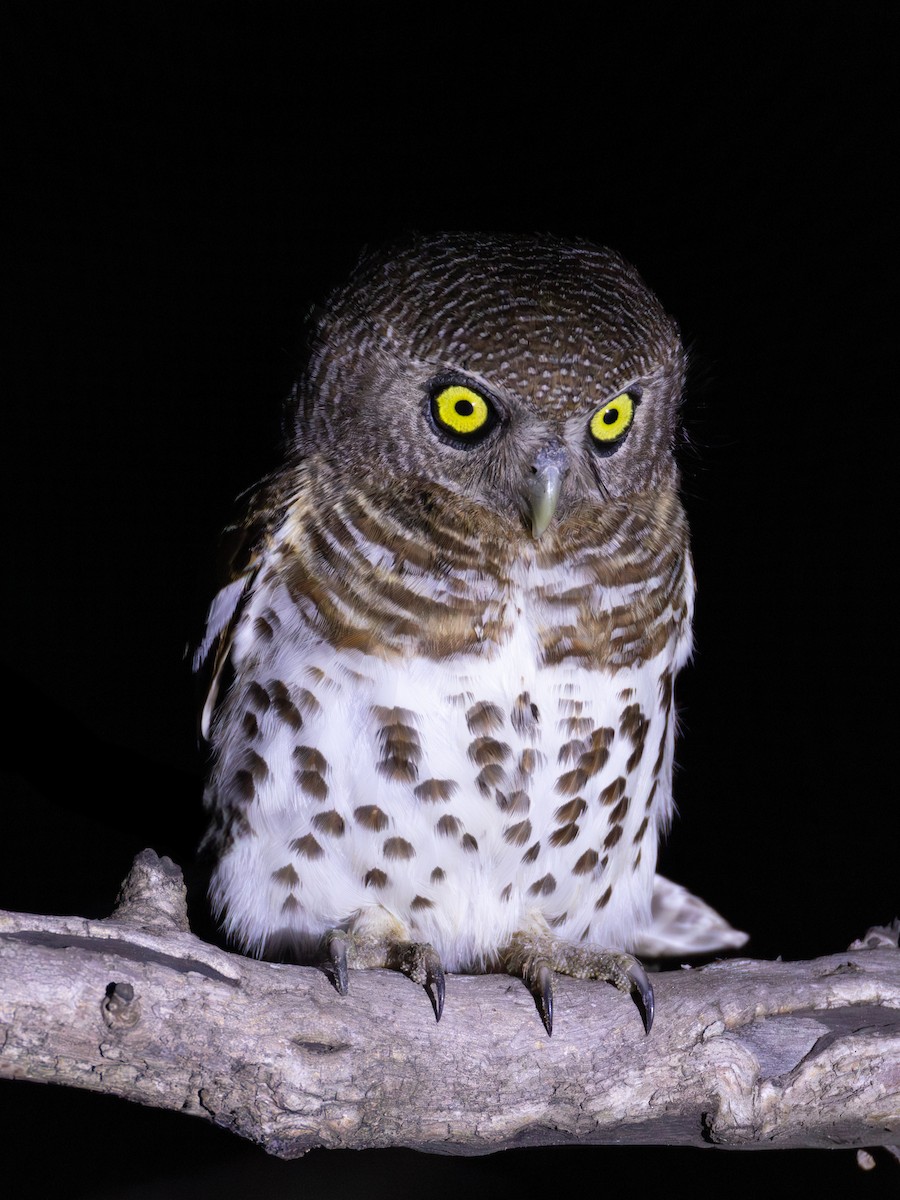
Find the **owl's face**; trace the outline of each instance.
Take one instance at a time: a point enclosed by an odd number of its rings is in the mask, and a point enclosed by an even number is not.
[[[683,375],[683,356],[675,327],[632,268],[611,251],[552,239],[440,235],[416,240],[364,260],[318,330],[318,348],[303,386],[297,437],[301,454],[313,446],[337,472],[381,486],[411,476],[494,518],[539,537],[549,525],[588,514],[612,500],[674,480],[672,448]]]

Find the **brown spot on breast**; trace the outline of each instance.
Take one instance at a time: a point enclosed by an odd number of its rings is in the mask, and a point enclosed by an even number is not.
[[[293,894],[289,894],[285,899],[281,907],[281,911],[286,914],[294,912],[299,908],[299,904],[296,898]]]
[[[649,727],[649,722],[642,712],[638,704],[631,704],[626,707],[621,716],[619,724],[620,732],[630,740],[634,748],[632,753],[626,765],[629,773],[635,769],[643,754],[647,731]]]
[[[525,820],[516,824],[506,827],[503,834],[504,840],[513,845],[524,845],[531,836],[532,830],[532,826],[530,820]]]
[[[611,897],[612,889],[612,885],[610,885],[596,902],[595,907],[596,910],[601,910],[608,904]]]
[[[511,815],[528,812],[530,808],[530,798],[527,793],[521,790],[517,790],[507,794],[499,791],[496,794],[496,801],[500,810]]]
[[[428,779],[417,785],[413,790],[415,797],[421,801],[432,803],[447,801],[458,791],[458,784],[452,780]]]
[[[638,844],[643,838],[649,823],[649,816],[645,816],[640,825],[633,839],[633,844]]]
[[[549,841],[551,845],[556,847],[565,846],[577,838],[580,828],[578,824],[574,823],[570,823],[561,827],[550,836]]]
[[[259,728],[257,719],[254,713],[248,710],[243,715],[241,724],[244,735],[251,740],[255,739],[259,734]]]
[[[328,786],[320,774],[314,771],[304,771],[296,770],[294,774],[294,779],[303,792],[319,802],[326,799],[328,795]]]
[[[288,864],[273,872],[271,876],[272,880],[285,886],[294,887],[298,885],[300,881],[299,877],[295,869],[291,864]]]
[[[590,874],[596,866],[599,858],[597,851],[589,849],[580,856],[573,868],[573,874],[578,875]]]
[[[308,834],[300,838],[292,840],[290,844],[290,848],[300,855],[312,859],[320,858],[324,852],[321,846],[312,834]]]
[[[248,749],[243,756],[244,765],[251,775],[255,783],[259,783],[265,780],[269,774],[269,769],[265,760],[258,754],[252,750]]]
[[[248,685],[246,692],[246,698],[249,704],[253,706],[260,715],[264,714],[269,708],[271,704],[269,696],[265,689],[259,683],[253,682]]]
[[[618,692],[618,699],[622,702],[628,702],[634,694],[634,688],[630,687],[622,689]]]
[[[464,850],[468,852],[478,852],[478,843],[474,836],[469,833],[463,835],[461,841],[461,845]]]
[[[582,716],[585,706],[584,701],[572,699],[559,699],[557,708],[560,715],[573,716]]]
[[[383,888],[388,885],[389,880],[387,874],[382,870],[378,868],[372,868],[364,875],[363,880],[364,886],[369,887]]]
[[[549,873],[531,885],[528,889],[529,894],[536,895],[548,895],[553,893],[556,888],[556,881],[553,875]]]
[[[612,805],[618,802],[625,793],[626,781],[625,777],[619,776],[603,789],[599,796],[599,800],[602,805]]]
[[[659,776],[662,770],[668,741],[668,735],[669,715],[667,713],[663,723],[663,727],[661,732],[657,756],[655,761],[653,770],[655,776]]]
[[[540,713],[537,705],[532,702],[528,692],[522,692],[514,701],[510,716],[513,727],[520,736],[530,735],[536,730],[540,722]]]
[[[499,730],[504,725],[504,717],[501,708],[493,703],[482,701],[473,705],[467,710],[465,715],[469,731],[474,734],[488,734]]]
[[[432,883],[437,883],[445,881],[446,876],[445,872],[441,867],[436,867],[431,871],[430,879]]]
[[[557,761],[558,765],[562,765],[577,761],[585,752],[586,739],[575,739],[566,742],[561,746],[557,756]]]
[[[327,760],[317,749],[306,745],[297,745],[292,752],[292,758],[298,767],[304,770],[309,770],[324,775],[328,768]]]
[[[532,774],[544,764],[546,760],[545,755],[538,749],[532,747],[524,749],[520,756],[517,769],[523,778],[526,778]]]
[[[297,706],[303,715],[314,715],[321,712],[321,705],[313,692],[308,689],[302,688],[297,690],[294,698]]]
[[[604,849],[608,850],[615,846],[621,838],[623,830],[621,825],[613,825],[603,843]]]
[[[521,862],[526,864],[534,862],[539,856],[541,845],[540,841],[536,841],[522,856]]]
[[[392,837],[385,840],[383,848],[384,855],[388,859],[393,859],[402,860],[414,857],[416,853],[414,848],[410,842],[403,838],[399,837]]]
[[[261,616],[259,616],[254,620],[253,627],[254,636],[260,641],[265,643],[271,641],[274,635],[274,631],[272,625]]]
[[[357,823],[363,827],[378,832],[384,830],[389,824],[387,815],[377,805],[358,806],[354,811],[354,817]]]
[[[667,668],[661,674],[658,683],[658,688],[660,703],[663,708],[667,713],[671,709],[673,697],[673,674],[672,670]]]
[[[439,834],[446,837],[455,836],[459,833],[462,827],[460,821],[455,817],[451,815],[445,815],[436,822],[435,828]]]
[[[547,918],[548,923],[552,928],[557,928],[563,925],[567,921],[568,915],[566,911],[556,916]]]
[[[628,810],[630,799],[626,794],[619,801],[608,817],[611,823],[617,823],[622,821]]]
[[[581,755],[578,761],[578,769],[584,772],[588,778],[595,776],[605,767],[610,755],[609,750],[604,747],[600,747],[591,750]]]
[[[558,778],[555,785],[555,790],[559,793],[565,795],[574,795],[583,789],[589,778],[587,772],[579,767],[565,773]]]
[[[500,742],[489,736],[483,736],[475,739],[468,748],[468,757],[479,766],[504,763],[511,755],[512,751],[508,745]]]
[[[615,732],[613,728],[609,727],[598,727],[592,730],[590,737],[590,745],[592,750],[605,749],[609,749],[615,737]]]
[[[506,773],[498,763],[491,763],[481,769],[476,777],[475,782],[482,795],[488,796],[496,788],[500,787],[506,781]]]
[[[417,777],[417,765],[409,759],[401,759],[390,757],[381,759],[377,764],[377,771],[390,781],[401,783],[412,783]]]
[[[648,813],[651,810],[658,784],[658,781],[654,780],[647,797],[645,804],[645,809]]]
[[[587,804],[581,796],[576,798],[558,807],[554,813],[554,818],[560,823],[568,823],[576,820],[587,810]]]
[[[247,803],[251,802],[255,796],[255,786],[252,775],[248,770],[238,770],[234,775],[232,779],[232,787],[237,796],[238,800]]]
[[[434,903],[432,900],[417,894],[411,902],[410,906],[412,911],[419,911],[429,909],[434,907]]]
[[[313,826],[321,832],[330,836],[341,837],[345,831],[345,822],[343,817],[334,809],[315,814],[312,819]]]
[[[274,711],[282,721],[295,730],[300,730],[304,724],[299,710],[291,698],[288,688],[283,682],[276,680],[270,680],[266,686]]]
[[[503,888],[500,893],[500,899],[504,902],[508,902],[511,896],[512,888],[512,884],[510,883]]]
[[[418,734],[411,725],[399,721],[395,721],[381,728],[377,735],[382,747],[382,756],[377,766],[378,771],[387,778],[396,782],[411,782],[418,776],[418,764],[421,758],[421,748]],[[406,710],[390,710],[395,713]]]
[[[639,867],[641,862],[642,852],[642,848],[639,849],[632,863],[632,870],[636,872]]]
[[[384,727],[396,725],[414,726],[417,720],[416,714],[410,710],[400,707],[372,706],[371,713],[377,722]]]
[[[592,722],[589,718],[581,717],[568,717],[557,722],[557,728],[562,732],[573,738],[578,737],[584,737],[590,734],[593,727]]]

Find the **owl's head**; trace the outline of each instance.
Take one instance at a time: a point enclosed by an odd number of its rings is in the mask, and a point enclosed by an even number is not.
[[[599,506],[676,483],[672,452],[685,365],[677,329],[633,267],[608,248],[546,236],[462,234],[417,236],[363,256],[350,280],[332,296],[318,323],[309,370],[297,390],[296,448],[301,457],[316,455],[345,478],[389,488],[411,478],[515,529],[539,538],[550,525],[595,514]]]

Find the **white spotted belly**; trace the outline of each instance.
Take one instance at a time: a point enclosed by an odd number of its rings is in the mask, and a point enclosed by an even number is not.
[[[613,674],[574,666],[537,667],[529,648],[513,639],[497,656],[442,663],[421,659],[398,666],[323,648],[293,677],[277,659],[242,683],[229,700],[224,719],[254,734],[252,752],[228,753],[227,735],[211,786],[243,797],[238,831],[216,868],[212,895],[230,933],[251,952],[270,952],[286,945],[304,956],[329,928],[363,926],[387,913],[413,940],[432,942],[449,971],[489,968],[514,931],[550,928],[559,937],[624,949],[648,916],[659,828],[670,812],[673,727],[670,654]]]

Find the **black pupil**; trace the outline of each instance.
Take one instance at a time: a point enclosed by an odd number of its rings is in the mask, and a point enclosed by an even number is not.
[[[603,414],[603,422],[608,425],[611,425],[617,421],[619,417],[619,411],[616,409],[611,409]]]
[[[474,410],[474,405],[468,400],[464,399],[460,399],[455,402],[454,408],[456,413],[461,416],[467,416],[472,414]]]

